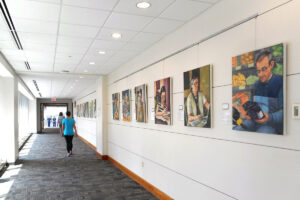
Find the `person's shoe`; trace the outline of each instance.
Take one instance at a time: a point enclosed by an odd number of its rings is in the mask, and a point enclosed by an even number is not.
[[[70,157],[72,155],[69,153],[68,152],[67,157]]]
[[[70,152],[70,155],[72,155],[72,149]]]

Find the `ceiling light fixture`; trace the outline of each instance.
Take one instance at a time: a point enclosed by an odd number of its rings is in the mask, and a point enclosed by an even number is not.
[[[95,62],[89,62],[90,65],[95,65]]]
[[[113,32],[112,37],[116,39],[120,39],[122,37],[120,33],[114,33]]]
[[[84,70],[85,73],[89,71],[88,70]]]
[[[143,2],[139,2],[136,4],[137,8],[144,9],[148,8],[152,5],[148,2],[142,1]]]
[[[106,54],[106,52],[104,51],[99,51],[98,53],[102,55]]]
[[[81,76],[78,78],[82,79],[85,77]]]

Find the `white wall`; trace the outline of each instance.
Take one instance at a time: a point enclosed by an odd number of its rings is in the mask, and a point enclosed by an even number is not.
[[[73,111],[74,113],[75,119],[78,133],[79,135],[95,146],[96,146],[96,127],[97,125],[96,120],[98,119],[94,118],[91,118],[77,117],[75,107]],[[84,103],[89,102],[94,99],[96,99],[96,84],[92,85],[81,93],[74,99],[73,100],[73,104],[74,106],[74,101],[76,101],[76,105],[79,105]]]
[[[300,122],[291,118],[291,109],[292,103],[300,103],[300,95],[296,86],[300,83],[300,59],[298,55],[300,51],[300,1],[274,0],[223,0],[199,17],[188,23],[109,75],[108,82],[106,103],[108,126],[108,154],[119,162],[175,199],[199,199],[212,200],[223,199],[262,200],[300,199],[300,136],[299,132]],[[282,136],[256,133],[232,131],[232,124],[225,124],[221,122],[222,103],[231,103],[231,58],[242,53],[276,44],[283,42],[287,44],[287,119],[287,134]],[[145,124],[141,123],[117,121],[112,119],[112,108],[111,95],[129,88],[133,90],[135,86],[146,83],[148,87],[148,118],[154,105],[153,94],[153,81],[170,76],[173,80],[173,126],[167,126],[156,125],[150,120]],[[183,72],[208,64],[213,64],[213,127],[209,129],[204,129],[185,127],[183,122],[178,117],[178,106],[183,104]],[[257,13],[258,17],[165,60],[115,83],[115,81],[131,73],[184,47]],[[278,7],[277,6],[288,1],[288,3]]]
[[[29,125],[30,133],[37,133],[37,101],[35,98],[34,100],[30,100],[29,103]]]
[[[9,163],[14,163],[18,157],[18,99],[18,88],[17,90],[18,84],[16,78],[8,78],[0,76],[0,120],[1,124],[0,125],[1,129],[0,134],[0,158],[5,161]]]
[[[105,77],[99,77],[95,82],[95,83],[88,88],[82,92],[75,98],[73,100],[73,105],[75,100],[77,105],[96,99],[96,107],[97,112],[96,114],[96,118],[89,118],[77,117],[75,113],[76,126],[78,130],[78,134],[86,140],[95,146],[97,150],[97,152],[103,155],[107,155],[107,136],[105,131],[107,126],[105,117],[103,113],[105,112],[105,98],[103,98],[106,93],[105,88]],[[73,111],[76,113],[76,110]]]

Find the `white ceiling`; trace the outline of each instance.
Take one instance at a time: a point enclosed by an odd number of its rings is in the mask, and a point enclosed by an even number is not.
[[[7,5],[24,50],[18,50],[2,15],[0,19],[0,50],[23,79],[35,95],[39,97],[32,80],[36,80],[43,97],[72,98],[91,84],[91,81],[95,82],[96,76],[90,76],[79,79],[84,74],[108,74],[140,53],[188,21],[194,18],[219,1],[220,0],[146,0],[152,4],[149,9],[138,9],[135,4],[142,0],[6,0]],[[24,63],[26,60],[30,64],[32,72],[45,72],[40,74],[21,73],[27,70]],[[67,70],[78,76],[56,75],[63,70]],[[117,40],[110,37],[115,32],[122,33],[122,38]],[[99,50],[106,51],[105,55],[98,54]],[[96,65],[88,65],[92,60]],[[75,83],[76,87],[70,87]]]

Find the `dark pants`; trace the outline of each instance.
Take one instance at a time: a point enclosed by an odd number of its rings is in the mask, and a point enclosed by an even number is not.
[[[66,141],[67,147],[67,152],[70,153],[68,152],[72,151],[73,143],[72,145],[73,136],[66,135],[64,136]]]

